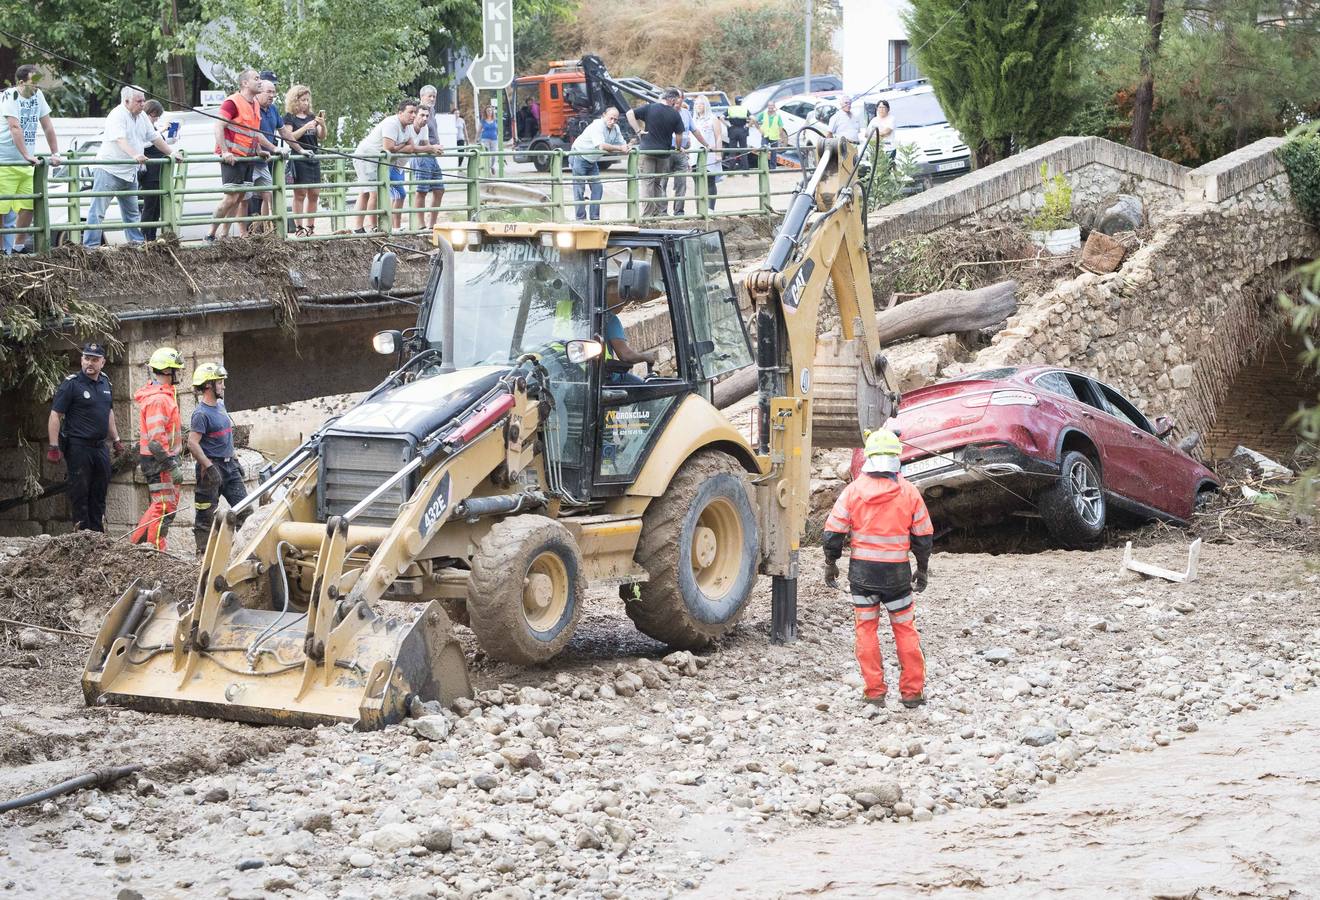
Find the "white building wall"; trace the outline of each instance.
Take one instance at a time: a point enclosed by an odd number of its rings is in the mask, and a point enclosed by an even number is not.
[[[907,35],[901,16],[911,7],[907,0],[843,0],[842,33],[842,75],[844,91],[856,94],[886,87],[891,84],[888,69],[890,41],[906,41]]]

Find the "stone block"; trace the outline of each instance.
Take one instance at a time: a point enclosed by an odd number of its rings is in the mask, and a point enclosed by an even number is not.
[[[1173,387],[1177,390],[1185,390],[1190,389],[1193,383],[1194,373],[1194,367],[1189,364],[1175,366],[1169,373]]]
[[[0,537],[30,537],[44,533],[39,523],[28,520],[12,520],[0,518]]]

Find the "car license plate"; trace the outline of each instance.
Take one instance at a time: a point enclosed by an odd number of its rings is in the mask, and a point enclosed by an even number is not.
[[[960,160],[949,162],[939,163],[934,166],[935,171],[940,172],[966,168],[966,162]]]
[[[953,461],[942,456],[934,456],[904,464],[901,468],[901,474],[905,477],[910,477],[954,464]]]

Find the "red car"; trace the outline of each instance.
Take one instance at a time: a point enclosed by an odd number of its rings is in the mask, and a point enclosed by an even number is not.
[[[1116,390],[1088,376],[1043,365],[973,373],[905,393],[893,424],[904,443],[902,474],[922,491],[937,527],[965,528],[992,523],[1013,514],[1039,515],[1053,538],[1064,547],[1079,548],[1095,545],[1115,513],[1135,518],[1185,522],[1204,497],[1221,485],[1213,472],[1167,440],[1174,423],[1162,415],[1152,423]],[[853,456],[852,471],[856,478],[864,458],[860,449]]]

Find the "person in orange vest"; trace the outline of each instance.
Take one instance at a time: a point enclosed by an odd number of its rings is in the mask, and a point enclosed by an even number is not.
[[[215,127],[216,144],[214,153],[221,158],[221,182],[224,187],[252,186],[254,179],[256,162],[273,154],[287,153],[287,148],[278,148],[261,133],[261,115],[257,95],[261,82],[255,70],[244,70],[239,77],[239,90],[229,96],[221,105]],[[242,207],[245,194],[241,192],[224,193],[215,215],[215,219],[205,239],[208,243],[215,241],[222,221],[237,215]],[[245,235],[248,230],[247,223],[238,223],[239,235]],[[228,236],[229,222],[223,221],[223,236]]]
[[[148,363],[150,375],[147,383],[133,395],[139,409],[139,463],[149,488],[151,501],[130,538],[133,543],[149,543],[163,552],[166,548],[166,536],[178,506],[180,493],[172,475],[179,467],[178,455],[182,448],[180,416],[175,387],[184,364],[178,350],[162,346],[153,353]]]
[[[866,462],[859,477],[844,488],[824,525],[825,584],[837,588],[838,566],[846,538],[851,534],[849,580],[855,616],[855,651],[864,682],[864,702],[883,707],[887,693],[878,629],[882,609],[888,613],[901,670],[899,685],[901,704],[910,709],[924,704],[925,663],[915,622],[913,592],[922,592],[928,584],[928,564],[933,542],[933,527],[921,493],[900,475],[901,442],[893,432],[881,429],[867,434],[865,445]],[[909,553],[916,558],[917,567],[914,575],[908,561]]]

